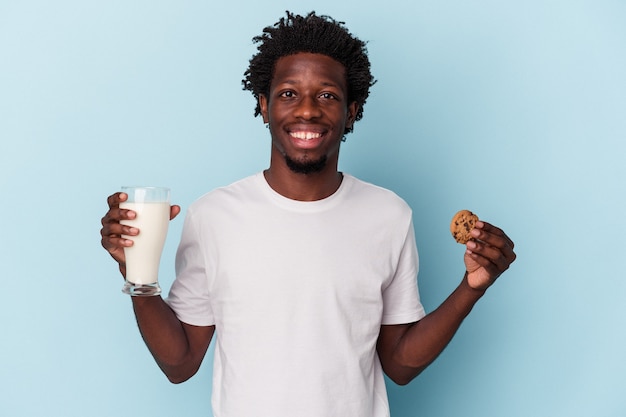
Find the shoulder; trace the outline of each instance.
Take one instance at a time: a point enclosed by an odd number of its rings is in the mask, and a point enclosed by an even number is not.
[[[259,178],[259,174],[255,174],[233,182],[228,185],[216,188],[204,194],[191,204],[189,208],[189,212],[204,212],[209,210],[219,209],[235,204],[254,200],[255,193],[258,193],[260,189]]]
[[[344,178],[349,184],[349,198],[353,199],[358,202],[367,204],[378,209],[385,209],[400,213],[411,214],[411,209],[404,199],[391,190],[357,178],[348,174],[344,174]]]

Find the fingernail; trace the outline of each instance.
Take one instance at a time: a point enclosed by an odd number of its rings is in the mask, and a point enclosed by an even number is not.
[[[471,250],[476,248],[477,246],[477,244],[476,243],[472,241],[468,241],[466,245],[468,249],[470,249]]]

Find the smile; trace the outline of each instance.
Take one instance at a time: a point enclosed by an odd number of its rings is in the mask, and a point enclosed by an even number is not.
[[[291,137],[302,140],[310,140],[319,138],[323,135],[320,133],[304,131],[297,131],[295,132],[291,132],[289,133]]]

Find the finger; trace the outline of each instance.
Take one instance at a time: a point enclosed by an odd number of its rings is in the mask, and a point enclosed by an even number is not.
[[[139,229],[128,225],[124,225],[118,222],[107,222],[103,224],[100,232],[102,237],[122,237],[122,235],[131,236],[135,236],[139,234]]]
[[[472,238],[470,241],[482,243],[499,249],[503,251],[510,247],[508,240],[501,235],[494,234],[478,228],[475,228],[470,231],[470,235]]]
[[[124,237],[108,236],[104,236],[101,240],[101,244],[107,251],[112,252],[118,249],[133,246],[134,242],[133,240],[122,238]]]
[[[514,248],[514,243],[502,230],[486,222],[480,222],[470,233],[474,241],[479,242],[498,248],[507,260],[509,264],[515,260],[516,256],[513,250]]]
[[[101,220],[101,224],[103,225],[114,223],[118,223],[122,220],[132,220],[136,218],[136,212],[132,210],[119,208],[120,207],[113,206],[105,215]]]
[[[497,248],[493,246],[481,242],[479,241],[473,240],[467,242],[466,246],[468,253],[476,255],[486,259],[492,263],[497,264],[499,258],[505,258],[501,251]]]
[[[107,201],[109,208],[118,207],[120,203],[126,201],[128,197],[129,196],[125,193],[121,192],[117,192],[107,197]]]
[[[119,223],[123,220],[131,220],[136,217],[136,213],[131,210],[119,208],[120,203],[126,201],[128,197],[127,193],[117,192],[107,197],[107,202],[109,209],[105,215],[101,220],[102,227],[100,231],[102,237],[101,241],[103,246],[109,250],[110,248],[127,246],[132,245],[132,241],[122,237],[122,235],[134,236],[139,233],[139,229]]]
[[[491,266],[495,267],[498,275],[506,270],[515,258],[515,254],[509,249],[503,250],[497,247],[478,241],[469,241],[466,245],[468,254],[482,266],[488,268]]]
[[[170,208],[170,220],[173,220],[181,211],[181,207],[177,205],[172,205]]]
[[[515,244],[507,235],[502,229],[484,221],[478,221],[475,225],[474,229],[469,233],[474,237],[499,247],[509,246],[512,250],[515,246]],[[489,238],[494,237],[491,239]]]

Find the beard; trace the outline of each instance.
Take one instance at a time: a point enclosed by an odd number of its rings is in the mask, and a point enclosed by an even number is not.
[[[292,172],[305,175],[310,174],[321,172],[325,168],[327,161],[327,157],[328,156],[324,155],[317,160],[295,160],[291,158],[287,155],[285,155],[285,160],[288,167]]]

